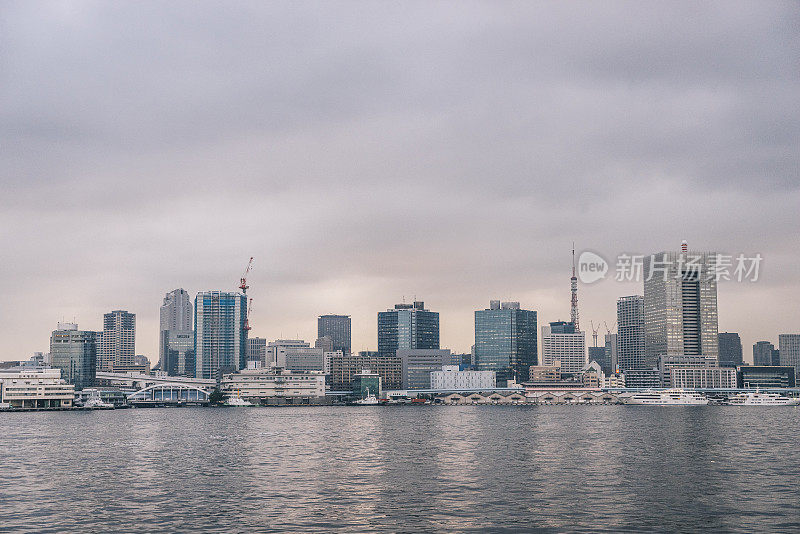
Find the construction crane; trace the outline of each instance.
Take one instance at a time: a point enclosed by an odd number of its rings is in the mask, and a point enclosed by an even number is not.
[[[247,277],[252,267],[253,257],[250,257],[249,261],[243,275],[240,280],[240,284],[239,288],[242,290],[243,294],[246,294],[246,290],[250,287],[247,284]]]
[[[615,321],[612,326],[613,327],[609,328],[607,322],[604,322],[604,324],[606,328],[608,334],[611,334],[611,332],[616,326],[617,322]]]
[[[594,322],[590,320],[590,324],[592,332],[593,340],[594,347],[598,347],[598,338],[599,324],[597,328],[594,327],[593,323]]]

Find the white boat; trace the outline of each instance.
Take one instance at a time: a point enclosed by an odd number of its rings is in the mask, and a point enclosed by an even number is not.
[[[626,398],[625,404],[646,405],[657,405],[661,406],[674,405],[706,405],[710,402],[706,397],[701,394],[691,390],[675,389],[669,389],[667,390],[652,390],[635,393]]]
[[[239,407],[245,407],[254,406],[254,404],[238,396],[234,397],[230,397],[225,403],[226,406]]]
[[[364,398],[359,400],[355,401],[356,404],[363,405],[375,405],[380,404],[378,400],[375,396],[370,394]]]
[[[98,392],[93,392],[92,395],[87,398],[83,405],[83,408],[88,409],[114,409],[115,407],[113,404],[105,402],[102,400]]]
[[[766,393],[755,391],[757,392],[748,392],[735,394],[729,397],[725,404],[730,405],[746,405],[775,406],[800,405],[800,398],[792,398],[783,396],[776,393]]]

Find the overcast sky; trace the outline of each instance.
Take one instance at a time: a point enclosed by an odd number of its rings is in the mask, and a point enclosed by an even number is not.
[[[570,243],[612,258],[622,252],[648,253],[677,249],[684,238],[693,249],[763,255],[760,281],[719,285],[719,329],[741,332],[747,361],[755,340],[777,341],[777,333],[800,332],[800,121],[800,9],[796,2],[543,2],[25,2],[0,3],[0,293],[0,360],[27,359],[33,351],[49,351],[49,336],[59,320],[76,320],[83,329],[102,329],[102,313],[121,308],[137,313],[137,351],[157,361],[158,309],[167,290],[234,290],[249,257],[254,255],[252,336],[315,339],[317,314],[352,314],[354,350],[376,349],[376,312],[416,297],[441,314],[441,346],[467,352],[473,342],[473,312],[498,297],[538,311],[540,324],[569,317]],[[607,280],[578,288],[582,326],[615,321],[618,296],[642,293],[641,285]]]

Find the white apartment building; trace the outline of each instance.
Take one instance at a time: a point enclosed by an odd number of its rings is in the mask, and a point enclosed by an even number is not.
[[[495,371],[486,371],[460,370],[459,366],[451,365],[444,365],[441,371],[433,371],[430,373],[431,389],[450,390],[473,390],[492,389],[496,387],[496,375]]]
[[[66,383],[61,377],[61,370],[57,368],[18,368],[0,369],[0,406],[15,408],[63,408],[72,407],[75,394],[74,385]]]
[[[671,384],[673,388],[683,388],[687,389],[702,388],[737,388],[736,372],[736,368],[706,367],[704,368],[674,368],[670,370]]]
[[[551,366],[559,362],[562,373],[576,374],[581,372],[588,362],[586,352],[585,333],[581,331],[569,331],[569,323],[566,323],[567,327],[556,328],[557,323],[541,327],[542,357],[542,365]],[[566,332],[559,330],[567,330]]]

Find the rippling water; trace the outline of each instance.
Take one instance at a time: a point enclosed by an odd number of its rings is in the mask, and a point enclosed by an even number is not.
[[[0,531],[249,531],[272,532],[327,531],[611,531],[742,531],[797,532],[800,528],[800,486],[798,482],[800,409],[789,407],[459,406],[429,407],[339,407],[133,409],[107,412],[0,413]]]

